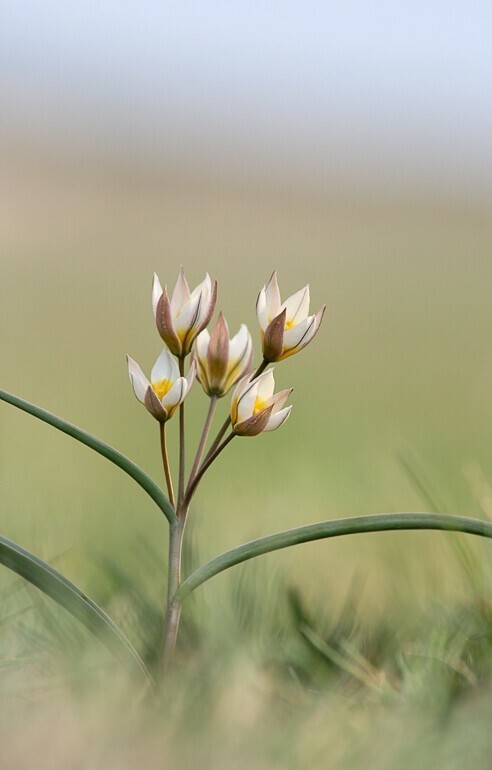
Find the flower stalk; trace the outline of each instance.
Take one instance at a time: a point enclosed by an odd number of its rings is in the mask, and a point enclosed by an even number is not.
[[[169,500],[173,508],[175,508],[175,501],[172,477],[170,469],[166,438],[166,422],[159,422],[160,436],[160,440],[162,460]]]

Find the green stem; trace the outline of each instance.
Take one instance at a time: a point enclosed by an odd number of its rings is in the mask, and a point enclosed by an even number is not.
[[[220,555],[199,568],[182,583],[176,597],[182,601],[199,586],[221,572],[238,564],[264,554],[306,542],[327,538],[353,534],[398,530],[435,530],[454,531],[492,538],[492,523],[476,519],[446,514],[420,513],[390,513],[348,518],[321,522],[296,528],[264,537],[248,542]]]
[[[194,462],[190,475],[187,488],[186,495],[187,496],[191,485],[199,468],[203,453],[210,429],[214,412],[218,398],[215,394],[210,397],[210,402],[208,411],[201,437]]]
[[[169,501],[155,482],[138,466],[131,460],[117,450],[78,427],[44,409],[6,391],[0,389],[0,399],[28,413],[70,436],[98,453],[120,468],[147,492],[167,518],[170,524],[176,523],[176,514]]]
[[[166,422],[159,422],[160,432],[160,436],[161,452],[164,471],[168,493],[170,502],[174,510],[175,506],[175,502],[172,478],[170,470],[169,459],[167,450],[166,435]]]
[[[170,527],[169,536],[168,567],[168,582],[166,610],[161,657],[161,675],[168,674],[174,655],[179,627],[182,602],[176,596],[181,581],[181,557],[183,536],[186,516],[182,516],[176,525]]]

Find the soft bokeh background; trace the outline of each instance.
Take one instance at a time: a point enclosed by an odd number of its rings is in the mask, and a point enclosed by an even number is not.
[[[194,558],[202,560],[251,537],[323,518],[395,510],[439,510],[470,515],[490,515],[492,264],[492,100],[488,80],[492,13],[487,3],[294,3],[163,3],[108,0],[102,3],[7,2],[0,9],[0,159],[2,171],[0,315],[1,386],[48,408],[112,443],[160,478],[157,426],[136,403],[127,380],[124,357],[127,351],[148,369],[160,350],[149,301],[152,272],[171,285],[182,263],[193,286],[208,272],[219,279],[219,302],[233,330],[246,321],[258,340],[254,306],[258,290],[276,267],[285,297],[310,281],[313,311],[326,302],[329,307],[319,336],[307,350],[276,367],[280,387],[295,386],[293,415],[281,432],[250,440],[236,440],[204,482],[193,513]],[[5,405],[0,410],[0,477],[3,533],[55,563],[134,633],[125,603],[112,599],[107,562],[131,577],[143,597],[157,605],[163,591],[166,533],[163,518],[132,482],[84,448]],[[469,543],[468,561],[444,535],[412,533],[318,543],[270,556],[246,569],[265,578],[272,592],[294,589],[313,613],[333,624],[355,583],[357,627],[369,635],[387,623],[389,639],[404,625],[411,637],[438,602],[450,612],[470,599],[470,559],[483,565],[491,551]],[[238,578],[226,573],[198,593],[192,609],[210,650],[241,649],[242,637],[224,633],[242,599],[229,588]],[[217,713],[254,729],[265,687],[247,665],[231,676]],[[50,648],[57,635],[24,594],[21,621]],[[197,441],[206,400],[197,386],[190,400],[190,445]],[[336,767],[340,767],[350,732],[342,711]],[[29,645],[31,681],[45,673],[35,646]],[[316,732],[324,723],[324,703],[302,720]],[[3,651],[24,672],[17,642],[8,637]],[[307,726],[296,749],[301,767],[312,737]],[[60,673],[53,661],[44,686],[55,691]],[[260,610],[255,631],[258,640],[270,639]],[[9,597],[15,582],[2,572],[0,588]],[[267,750],[254,766],[276,767]],[[33,723],[33,746],[45,728]],[[85,655],[96,643],[83,636]]]

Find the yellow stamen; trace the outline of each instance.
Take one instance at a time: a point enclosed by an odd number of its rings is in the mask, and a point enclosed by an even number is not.
[[[171,388],[173,384],[170,380],[166,379],[160,380],[162,381],[152,383],[152,387],[154,391],[160,400],[168,393]]]
[[[258,396],[255,401],[254,407],[253,410],[253,416],[268,407],[267,406],[266,401],[265,401]]]

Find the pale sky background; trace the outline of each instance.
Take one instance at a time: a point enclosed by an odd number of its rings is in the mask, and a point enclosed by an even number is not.
[[[168,2],[120,0],[81,2],[46,0],[2,0],[0,7],[0,77],[3,132],[78,152],[82,148],[119,154],[140,164],[181,164],[205,170],[220,161],[240,174],[268,173],[328,186],[332,178],[367,178],[370,185],[439,185],[462,195],[492,194],[492,3],[484,2],[421,1],[413,2],[278,2]]]

